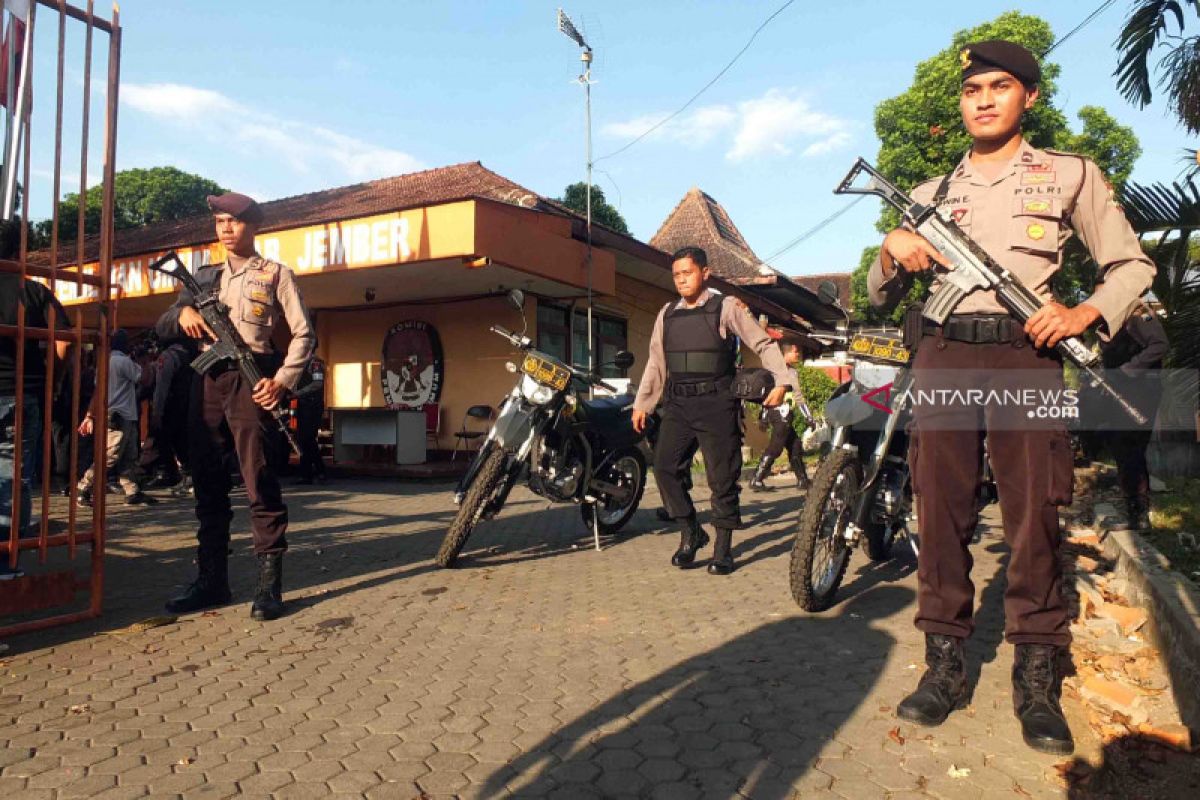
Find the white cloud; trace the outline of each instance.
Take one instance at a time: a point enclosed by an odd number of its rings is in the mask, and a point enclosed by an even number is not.
[[[164,83],[160,84],[121,84],[121,102],[143,113],[169,123],[197,128],[212,138],[234,146],[248,156],[264,162],[282,161],[295,173],[307,175],[327,169],[331,163],[346,180],[361,181],[415,171],[425,167],[418,159],[406,152],[371,143],[330,129],[274,117],[264,111],[252,108],[216,91],[179,84]],[[221,118],[235,119],[237,124],[219,125]]]
[[[155,117],[191,122],[213,114],[221,114],[239,111],[239,106],[230,99],[215,91],[177,84],[126,84],[121,85],[121,100],[135,109]]]
[[[846,146],[852,139],[850,122],[830,114],[814,109],[804,97],[794,91],[772,88],[759,97],[731,105],[705,106],[679,116],[649,134],[646,139],[675,143],[698,148],[723,135],[732,136],[725,155],[728,160],[738,162],[758,157],[788,155],[797,147],[802,147],[800,157],[812,157],[826,154]],[[610,123],[602,127],[601,133],[616,139],[629,140],[641,135],[668,115],[663,113],[639,116],[622,122]]]
[[[849,142],[848,122],[828,114],[812,109],[804,98],[794,93],[772,88],[761,97],[740,103],[738,107],[740,123],[732,145],[725,157],[734,162],[765,154],[789,155],[797,141],[815,139],[802,154],[806,156],[823,154]]]

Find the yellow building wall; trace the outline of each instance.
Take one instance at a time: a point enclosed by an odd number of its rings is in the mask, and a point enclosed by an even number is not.
[[[514,351],[506,341],[488,331],[494,323],[519,330],[520,318],[503,297],[440,304],[410,305],[354,311],[321,310],[318,317],[319,354],[328,366],[327,403],[332,408],[384,407],[380,376],[382,343],[388,329],[401,320],[423,320],[437,331],[444,353],[444,378],[441,397],[442,417],[440,447],[447,450],[454,447],[453,432],[460,428],[467,408],[478,403],[497,407],[516,380],[505,368],[505,362],[514,359]],[[634,279],[617,276],[615,297],[597,298],[597,309],[626,318],[628,348],[638,359],[630,373],[635,384],[640,378],[646,362],[650,336],[657,313],[674,294]],[[746,443],[755,452],[762,452],[767,437],[748,419]],[[532,337],[536,338],[536,298],[528,297],[526,311]],[[757,365],[758,358],[750,352],[746,359],[747,365]]]

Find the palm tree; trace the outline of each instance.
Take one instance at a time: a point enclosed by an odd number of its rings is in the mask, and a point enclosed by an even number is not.
[[[1158,73],[1157,84],[1165,94],[1171,109],[1190,133],[1200,133],[1200,36],[1184,36],[1186,8],[1200,18],[1200,0],[1137,0],[1117,40],[1118,64],[1115,74],[1121,94],[1133,104],[1145,108],[1153,98],[1151,56],[1160,43],[1167,51],[1157,62],[1153,70]]]

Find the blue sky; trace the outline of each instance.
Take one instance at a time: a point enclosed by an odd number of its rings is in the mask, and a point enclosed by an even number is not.
[[[583,102],[577,49],[555,27],[554,2],[423,2],[272,0],[123,0],[121,10],[124,32],[118,168],[174,165],[264,200],[474,159],[538,193],[555,196],[584,173]],[[614,158],[601,158],[683,103],[722,67],[781,1],[729,3],[566,0],[565,8],[596,50],[593,96],[597,181],[640,239],[649,239],[689,187],[700,186],[724,205],[760,257],[768,256],[848,201],[830,193],[856,156],[878,152],[871,121],[875,105],[909,86],[916,63],[946,46],[953,33],[1014,9],[1043,16],[1061,36],[1094,10],[1101,0],[1057,0],[1046,2],[844,0],[839,3],[798,0],[765,29],[742,59],[682,117],[687,125],[671,125]],[[1175,179],[1181,171],[1180,151],[1194,142],[1156,105],[1137,111],[1115,93],[1113,43],[1131,1],[1120,0],[1051,56],[1062,66],[1058,102],[1072,119],[1082,105],[1101,105],[1138,134],[1144,150],[1133,179],[1144,182]],[[863,247],[876,242],[877,204],[869,199],[773,263],[791,275],[853,268]],[[35,165],[30,202],[34,218],[50,209],[48,172],[52,97],[45,91],[35,98]],[[42,82],[52,75],[53,14],[39,17],[37,75]],[[69,93],[81,85],[77,40],[69,41],[67,121],[79,116]],[[67,142],[68,162],[78,172],[78,145]],[[99,175],[99,147],[94,145],[90,174]],[[93,107],[95,126],[103,107]]]

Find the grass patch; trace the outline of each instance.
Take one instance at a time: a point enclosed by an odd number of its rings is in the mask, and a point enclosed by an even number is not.
[[[1180,478],[1167,481],[1168,491],[1153,495],[1151,515],[1152,531],[1142,534],[1171,561],[1173,567],[1200,586],[1200,549],[1192,546],[1200,537],[1200,478]]]

